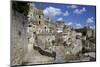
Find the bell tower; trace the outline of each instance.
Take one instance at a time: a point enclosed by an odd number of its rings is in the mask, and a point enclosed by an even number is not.
[[[42,21],[43,14],[42,5],[43,4],[39,3],[38,12],[38,21],[39,19],[38,24],[40,25]]]

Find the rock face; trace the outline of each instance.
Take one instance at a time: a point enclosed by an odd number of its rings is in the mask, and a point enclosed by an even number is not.
[[[11,15],[12,20],[11,25],[11,65],[18,65],[22,64],[24,58],[27,51],[27,46],[28,42],[26,28],[27,24],[27,20],[25,19],[27,19],[24,15],[17,12],[12,11],[12,17]]]
[[[56,54],[56,58],[54,62],[55,63],[62,63],[66,61],[65,58],[65,51],[66,53],[64,46],[56,46],[55,50]]]
[[[82,41],[79,39],[77,39],[75,45],[74,43],[74,47],[75,48],[71,49],[72,54],[76,54],[82,50]]]

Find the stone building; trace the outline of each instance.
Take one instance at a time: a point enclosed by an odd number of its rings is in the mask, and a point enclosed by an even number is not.
[[[87,30],[87,37],[92,37],[93,35],[93,30],[89,28]]]
[[[64,22],[62,21],[56,21],[57,31],[57,33],[63,32],[64,24]]]
[[[31,23],[32,27],[31,27],[34,31],[35,32],[38,34],[41,33],[45,32],[49,32],[48,22],[49,22],[48,18],[44,17],[42,10],[43,9],[38,9],[33,6],[33,4],[30,4],[30,8],[28,16],[29,18],[29,23]],[[31,7],[32,7],[32,8],[31,9]],[[28,26],[28,28],[29,28],[29,27]]]

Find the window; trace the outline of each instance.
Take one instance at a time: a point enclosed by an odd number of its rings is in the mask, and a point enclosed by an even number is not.
[[[41,18],[41,16],[39,15],[40,20]]]
[[[32,25],[28,25],[28,27],[32,27]]]
[[[39,23],[40,25],[40,20]]]
[[[19,30],[18,35],[21,36],[21,32]]]
[[[46,31],[46,27],[44,27],[45,29],[45,33]]]
[[[33,34],[36,34],[36,32],[33,32]]]

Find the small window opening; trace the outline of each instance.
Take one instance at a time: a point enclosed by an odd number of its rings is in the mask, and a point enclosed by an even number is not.
[[[32,25],[27,25],[30,27],[32,27]]]
[[[40,20],[41,18],[41,16],[39,15]]]
[[[21,36],[21,32],[19,30],[18,35]]]
[[[36,34],[36,32],[33,32],[33,34]]]
[[[40,20],[39,23],[40,25]]]

